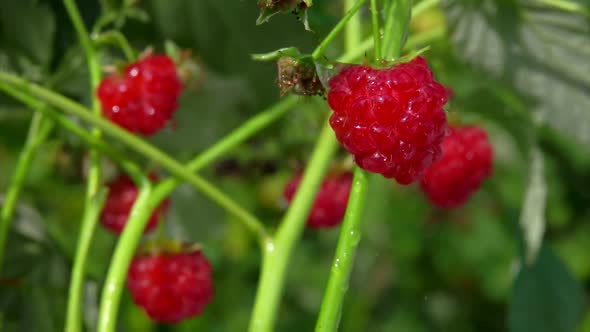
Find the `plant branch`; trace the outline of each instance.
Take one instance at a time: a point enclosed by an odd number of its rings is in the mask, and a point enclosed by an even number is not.
[[[85,268],[88,255],[95,228],[107,194],[106,190],[99,190],[94,197],[88,198],[93,202],[86,202],[86,207],[82,220],[79,238],[71,274],[70,287],[69,286],[65,331],[68,332],[79,332],[83,331],[81,318],[82,314],[81,312],[82,304]]]
[[[29,129],[26,141],[19,155],[15,171],[12,177],[3,202],[0,214],[0,272],[1,272],[5,254],[6,242],[20,194],[24,185],[29,169],[39,145],[43,143],[50,132],[51,126],[46,118],[40,113],[34,113]]]
[[[264,238],[266,235],[263,224],[256,218],[238,204],[200,176],[194,174],[179,162],[160,150],[132,134],[102,118],[89,113],[85,107],[49,90],[10,74],[0,72],[0,81],[19,89],[25,93],[36,97],[67,113],[77,116],[101,129],[106,133],[116,138],[123,143],[137,151],[151,158],[167,170],[176,177],[189,183],[223,208],[229,213],[245,224],[247,228],[257,234],[260,239]]]
[[[324,53],[327,47],[345,26],[347,22],[351,19],[365,2],[367,0],[357,0],[355,4],[350,8],[345,15],[315,49],[312,54],[312,58],[317,61]]]
[[[146,225],[155,206],[150,205],[151,183],[146,176],[139,187],[139,192],[136,200],[130,212],[128,221],[120,236],[119,240],[112,257],[103,288],[100,305],[97,332],[116,332],[117,315],[128,269]]]
[[[114,30],[108,31],[94,36],[93,40],[95,44],[100,46],[108,44],[117,46],[121,50],[125,56],[128,62],[132,62],[136,60],[137,56],[135,52],[124,35],[120,31]]]
[[[338,146],[332,130],[326,121],[315,147],[298,189],[276,233],[274,241],[268,240],[264,249],[262,268],[254,307],[249,328],[249,332],[269,332],[273,330],[283,288],[286,271],[294,246],[301,236],[307,217],[329,163]]]
[[[371,0],[370,4],[371,12],[372,28],[374,48],[374,61],[378,61],[381,54],[381,33],[379,23],[377,3],[377,0]],[[352,47],[348,49],[353,49]]]
[[[368,186],[367,180],[368,174],[360,168],[355,167],[353,182],[345,216],[343,221],[339,239],[329,278],[328,284],[324,295],[318,320],[316,324],[316,332],[320,332],[337,331],[339,323],[343,300],[347,291],[350,277],[354,264],[354,259],[359,241],[360,243],[362,218]]]

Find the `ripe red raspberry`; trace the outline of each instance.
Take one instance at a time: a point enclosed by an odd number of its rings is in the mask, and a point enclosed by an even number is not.
[[[484,130],[475,126],[467,126],[456,128],[449,128],[449,133],[442,143],[442,158],[425,171],[421,183],[421,187],[431,202],[437,206],[443,208],[457,207],[465,203],[473,192],[477,191],[483,181],[492,174],[493,149]]]
[[[447,91],[442,85],[435,81],[425,59],[419,56],[409,62],[396,65],[388,69],[376,69],[363,65],[350,65],[329,80],[328,103],[334,112],[330,118],[330,124],[334,130],[338,140],[354,157],[357,164],[362,168],[370,172],[379,173],[388,178],[394,178],[401,184],[408,184],[419,178],[423,171],[440,157],[440,144],[444,136],[446,125],[446,117],[442,107],[447,102]]]
[[[178,107],[178,101],[182,86],[181,82],[177,75],[175,64],[167,55],[152,55],[129,65],[125,68],[123,76],[115,75],[103,79],[98,87],[97,95],[102,105],[102,114],[116,124],[132,132],[147,135],[153,134],[164,127]]]
[[[109,190],[105,204],[101,212],[100,220],[102,225],[108,230],[116,234],[120,234],[128,220],[130,211],[138,195],[139,190],[133,181],[126,175],[122,174],[107,184]],[[144,233],[148,233],[156,227],[160,217],[167,209],[169,204],[169,200],[164,200],[152,213],[145,229]],[[154,181],[158,180],[155,174],[150,174],[150,178]]]
[[[328,176],[323,182],[316,196],[307,221],[307,225],[312,228],[326,228],[333,227],[341,223],[344,216],[348,201],[352,180],[352,174],[347,172],[337,176]],[[293,198],[301,181],[302,175],[298,174],[292,178],[285,188],[284,192],[284,196],[290,203]]]
[[[173,323],[199,315],[211,300],[214,294],[212,278],[212,268],[205,256],[198,249],[187,252],[159,252],[148,254],[141,254],[135,257],[131,263],[128,272],[127,286],[131,294],[134,303],[144,309],[150,318],[158,322]]]

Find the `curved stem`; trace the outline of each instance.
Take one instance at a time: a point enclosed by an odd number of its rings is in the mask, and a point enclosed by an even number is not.
[[[68,303],[67,307],[65,332],[78,332],[83,331],[81,318],[82,298],[86,262],[89,250],[99,215],[106,198],[106,190],[99,190],[94,197],[88,198],[92,202],[86,202],[87,207],[84,213],[81,225],[77,248],[72,269],[70,284],[68,295]]]
[[[100,305],[97,332],[116,332],[117,315],[128,269],[148,220],[155,206],[150,205],[149,200],[152,188],[149,179],[145,178],[141,184],[138,196],[130,212],[128,221],[120,237],[112,257],[111,262],[105,281],[103,288]]]
[[[330,32],[315,49],[312,54],[313,60],[318,60],[324,53],[327,47],[344,27],[346,24],[356,13],[365,2],[367,0],[357,0],[355,4],[349,9],[345,15]]]
[[[255,217],[230,198],[225,195],[210,183],[192,172],[179,162],[160,150],[136,136],[100,117],[97,117],[88,112],[83,106],[74,102],[67,98],[10,74],[0,72],[0,81],[34,96],[70,114],[75,115],[101,129],[106,133],[116,138],[123,143],[131,147],[137,151],[151,158],[160,165],[165,168],[176,177],[189,183],[242,222],[261,239],[265,237],[266,233],[263,224]]]
[[[273,330],[281,295],[282,294],[286,270],[292,251],[302,232],[310,209],[329,163],[338,145],[331,128],[327,122],[321,133],[297,192],[276,233],[275,240],[267,240],[264,247],[262,268],[257,293],[249,327],[249,332],[269,332]]]
[[[318,320],[316,324],[316,332],[328,332],[337,331],[340,320],[343,299],[347,291],[350,277],[354,264],[354,259],[357,247],[360,241],[362,216],[365,203],[366,194],[368,186],[367,182],[368,174],[356,166],[347,209],[342,225],[341,231],[326,290],[324,295]]]
[[[76,332],[81,329],[80,306],[84,281],[84,265],[95,227],[98,222],[99,213],[102,208],[103,200],[96,199],[101,183],[101,157],[97,150],[91,148],[90,153],[90,162],[89,173],[87,183],[84,218],[80,228],[79,243],[77,248],[75,265],[73,267],[70,294],[71,298],[68,307],[66,331]],[[84,25],[82,18],[74,0],[64,0],[64,5],[76,32],[87,62],[90,78],[90,88],[91,110],[94,115],[100,115],[100,103],[94,94],[101,80],[101,76],[100,59],[90,39],[88,31]],[[92,136],[100,138],[101,134],[99,129],[95,128],[92,131]]]
[[[34,113],[29,129],[26,141],[20,153],[17,163],[15,171],[8,188],[2,205],[2,209],[0,213],[0,273],[2,268],[5,253],[6,243],[8,232],[11,226],[18,200],[28,172],[38,147],[46,138],[49,133],[51,127],[48,123],[46,118],[40,113]]]
[[[137,56],[135,52],[129,43],[126,37],[119,31],[115,30],[111,30],[94,36],[93,40],[96,45],[101,46],[107,44],[115,45],[122,51],[126,58],[128,62],[132,62],[136,60]]]

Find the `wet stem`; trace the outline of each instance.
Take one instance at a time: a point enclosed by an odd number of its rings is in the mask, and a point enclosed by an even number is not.
[[[105,193],[100,189],[99,151],[112,159],[131,176],[141,189],[141,193],[132,209],[132,216],[116,247],[103,288],[98,327],[99,332],[114,332],[117,313],[128,266],[138,244],[151,211],[181,183],[186,182],[203,193],[243,223],[258,238],[263,254],[261,275],[249,331],[272,331],[283,288],[285,273],[291,253],[300,237],[311,205],[337,144],[332,131],[326,123],[314,150],[298,192],[275,235],[271,237],[259,220],[209,183],[194,173],[211,163],[278,119],[297,103],[298,98],[290,96],[263,111],[184,165],[141,139],[100,117],[98,100],[92,97],[92,109],[88,109],[54,92],[7,73],[0,72],[0,89],[37,111],[34,119],[47,118],[80,138],[91,147],[92,160],[87,189],[86,206],[72,272],[66,331],[76,332],[81,329],[81,304],[85,262]],[[91,79],[90,87],[93,92],[101,78],[97,46],[103,43],[117,43],[129,59],[136,55],[119,33],[100,35],[93,45],[73,0],[64,0],[88,62]],[[355,247],[351,243],[358,243],[358,225],[366,184],[366,174],[359,170],[355,170],[354,184],[335,259],[342,254],[341,245],[349,258],[353,257]],[[34,134],[38,131],[35,119],[31,125],[30,138],[21,152],[22,166],[20,160],[10,192],[15,191],[13,203],[3,205],[1,228],[7,230],[12,216],[6,205],[14,206],[36,146],[42,142],[45,134]],[[139,153],[149,158],[170,172],[172,176],[152,187],[139,166],[124,153],[105,141],[98,129]],[[366,1],[347,1],[346,6],[349,10],[313,53],[313,59],[319,59],[329,44]],[[361,56],[375,43],[371,38],[360,42],[360,33],[349,31],[346,35],[347,52],[338,60],[348,62]],[[324,300],[332,298],[321,307],[339,312],[341,300],[328,295],[330,284]],[[59,111],[76,116],[96,128],[90,132]],[[423,42],[440,37],[444,32],[416,38]],[[336,278],[336,285],[347,283],[349,271]],[[352,242],[340,243],[346,239],[345,233],[355,236]],[[4,248],[5,242],[0,237],[0,248]]]

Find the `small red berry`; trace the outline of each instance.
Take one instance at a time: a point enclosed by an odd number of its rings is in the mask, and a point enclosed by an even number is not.
[[[474,126],[466,126],[455,128],[449,128],[449,133],[442,143],[442,158],[425,171],[421,183],[421,187],[431,202],[440,208],[451,208],[460,206],[465,203],[474,192],[478,190],[484,180],[492,174],[493,154],[493,148],[484,129]]]
[[[352,174],[348,172],[337,176],[329,176],[325,178],[316,196],[307,221],[307,225],[312,228],[326,228],[333,227],[341,223],[345,213],[349,197],[352,180]],[[301,181],[302,175],[298,174],[286,185],[284,192],[284,196],[289,203],[293,198]]]
[[[444,136],[446,125],[446,116],[442,108],[447,100],[447,91],[442,85],[435,81],[425,59],[419,56],[409,62],[396,65],[388,69],[376,69],[363,65],[349,65],[329,80],[328,103],[334,112],[330,118],[330,124],[334,131],[339,142],[353,155],[357,164],[362,168],[370,172],[379,173],[388,178],[395,178],[399,184],[408,184],[418,179],[424,170],[440,157],[440,144]]]
[[[156,321],[166,323],[174,323],[199,315],[211,300],[214,294],[211,265],[199,249],[188,252],[159,252],[136,256],[131,263],[128,272],[127,286],[131,294],[134,303],[144,309],[150,318]]]
[[[177,74],[175,64],[167,55],[152,55],[129,65],[125,68],[123,76],[117,75],[110,76],[103,79],[97,89],[97,95],[102,105],[102,114],[116,124],[132,132],[144,135],[151,135],[164,127],[178,107],[178,100],[181,92],[182,84]]]
[[[102,225],[108,230],[116,234],[120,234],[128,220],[131,209],[139,193],[139,189],[131,179],[126,175],[122,174],[107,184],[108,189],[108,193],[106,201],[101,213],[100,220]],[[152,213],[145,229],[144,233],[148,233],[156,227],[160,217],[167,209],[169,204],[169,200],[164,200]],[[150,174],[150,178],[154,181],[158,180],[154,174]]]

